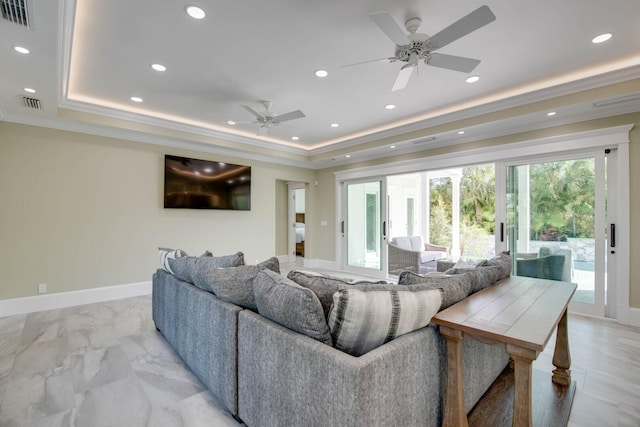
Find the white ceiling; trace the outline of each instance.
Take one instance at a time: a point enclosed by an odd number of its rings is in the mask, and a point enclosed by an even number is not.
[[[335,1],[259,0],[232,1],[134,0],[27,0],[31,29],[0,19],[0,120],[20,122],[98,132],[123,132],[121,118],[154,131],[136,130],[137,137],[151,141],[160,129],[178,130],[196,140],[249,157],[256,147],[270,148],[273,156],[300,154],[301,163],[315,167],[389,155],[389,141],[394,139],[400,151],[408,152],[432,146],[458,143],[502,134],[640,110],[640,97],[597,109],[598,94],[566,100],[565,96],[599,86],[629,82],[628,93],[615,93],[614,98],[640,94],[640,2],[636,0],[545,0],[534,2],[500,0],[453,2],[442,0],[410,1],[364,0]],[[394,45],[368,16],[371,12],[388,11],[402,27],[406,19],[418,16],[423,21],[419,31],[432,35],[484,4],[489,5],[497,20],[442,48],[439,52],[482,60],[472,74],[481,77],[477,83],[465,83],[467,74],[421,64],[404,91],[390,91],[401,64],[377,62],[348,67],[344,65],[394,56]],[[279,114],[301,109],[307,117],[279,124],[265,136],[256,136],[257,124],[227,125],[228,120],[249,121],[254,118],[240,106],[244,103],[261,112],[263,100],[272,101],[272,113]],[[184,6],[195,3],[208,13],[200,22],[185,15]],[[23,94],[41,100],[42,111],[25,108],[20,101]],[[601,44],[590,43],[593,36],[612,31],[613,39]],[[151,70],[151,63],[161,63],[168,68],[162,73]],[[327,69],[329,76],[321,79],[313,75],[316,69]],[[31,50],[27,56],[13,50],[17,44]],[[558,105],[541,102],[565,97]],[[143,97],[143,103],[132,103],[130,96]],[[38,90],[34,95],[23,92],[25,86]],[[545,115],[550,108],[559,112],[551,118]],[[386,104],[396,104],[395,110],[385,110]],[[494,119],[485,115],[500,112]]]

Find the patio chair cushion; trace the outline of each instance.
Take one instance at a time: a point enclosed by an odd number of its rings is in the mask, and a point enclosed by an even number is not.
[[[392,239],[392,243],[396,246],[401,249],[408,250],[412,250],[411,240],[408,236],[405,236],[401,237],[396,237]]]

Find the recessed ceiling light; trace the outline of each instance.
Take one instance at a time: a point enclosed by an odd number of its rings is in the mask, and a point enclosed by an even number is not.
[[[36,93],[36,90],[31,88],[26,87],[25,89],[24,87],[24,91],[30,93]]]
[[[201,19],[205,18],[206,14],[204,10],[199,7],[192,5],[187,5],[185,8],[186,13],[190,16],[195,19]]]
[[[328,76],[328,71],[327,71],[323,69],[319,69],[315,71],[315,75],[320,78],[323,78]]]
[[[547,116],[553,116],[557,114],[557,112],[553,111],[549,112],[548,111]]]
[[[135,96],[133,96],[129,99],[134,102],[139,103],[143,102],[143,99],[139,97]]]
[[[391,110],[396,108],[396,105],[392,104],[389,104],[384,107],[384,108],[388,110]]]
[[[350,154],[346,154],[345,157],[345,158],[349,158],[352,156]]]
[[[156,63],[155,63],[151,65],[151,68],[157,71],[163,72],[166,71],[166,67],[164,65]]]
[[[228,120],[227,123],[227,124],[231,125],[235,125],[236,123],[236,122],[232,120]]]
[[[457,132],[459,133],[457,134],[461,135],[465,133],[465,131],[462,130]]]
[[[388,148],[393,149],[397,148],[396,147],[395,145],[392,145]]]
[[[330,126],[334,128],[340,127],[339,126],[339,124],[337,123],[332,123]]]
[[[467,83],[473,83],[477,82],[480,78],[477,76],[470,76],[472,77],[468,77],[466,80]]]
[[[20,46],[15,46],[14,49],[15,50],[20,53],[24,54],[28,54],[31,52],[28,49]]]
[[[296,141],[300,139],[299,138],[298,136],[292,136],[291,139]]]
[[[611,39],[612,35],[611,33],[604,33],[597,36],[592,39],[592,43],[597,44],[602,43]]]

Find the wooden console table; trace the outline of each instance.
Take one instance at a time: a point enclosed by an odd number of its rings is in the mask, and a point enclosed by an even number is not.
[[[572,283],[525,277],[512,276],[471,296],[440,312],[433,318],[433,322],[440,325],[440,332],[446,338],[448,353],[448,370],[443,427],[459,427],[468,426],[463,387],[462,341],[464,336],[474,336],[506,344],[506,348],[513,361],[515,385],[512,421],[513,426],[532,426],[532,363],[543,350],[557,326],[556,344],[553,359],[554,367],[552,382],[561,387],[571,387],[572,392],[567,394],[568,399],[572,399],[574,388],[570,375],[570,356],[567,326],[567,306],[577,287]],[[566,405],[571,406],[571,400]]]

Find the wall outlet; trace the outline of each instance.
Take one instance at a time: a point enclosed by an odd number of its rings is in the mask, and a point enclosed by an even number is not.
[[[45,283],[40,283],[38,286],[38,293],[41,294],[46,293],[47,291],[47,284]]]

